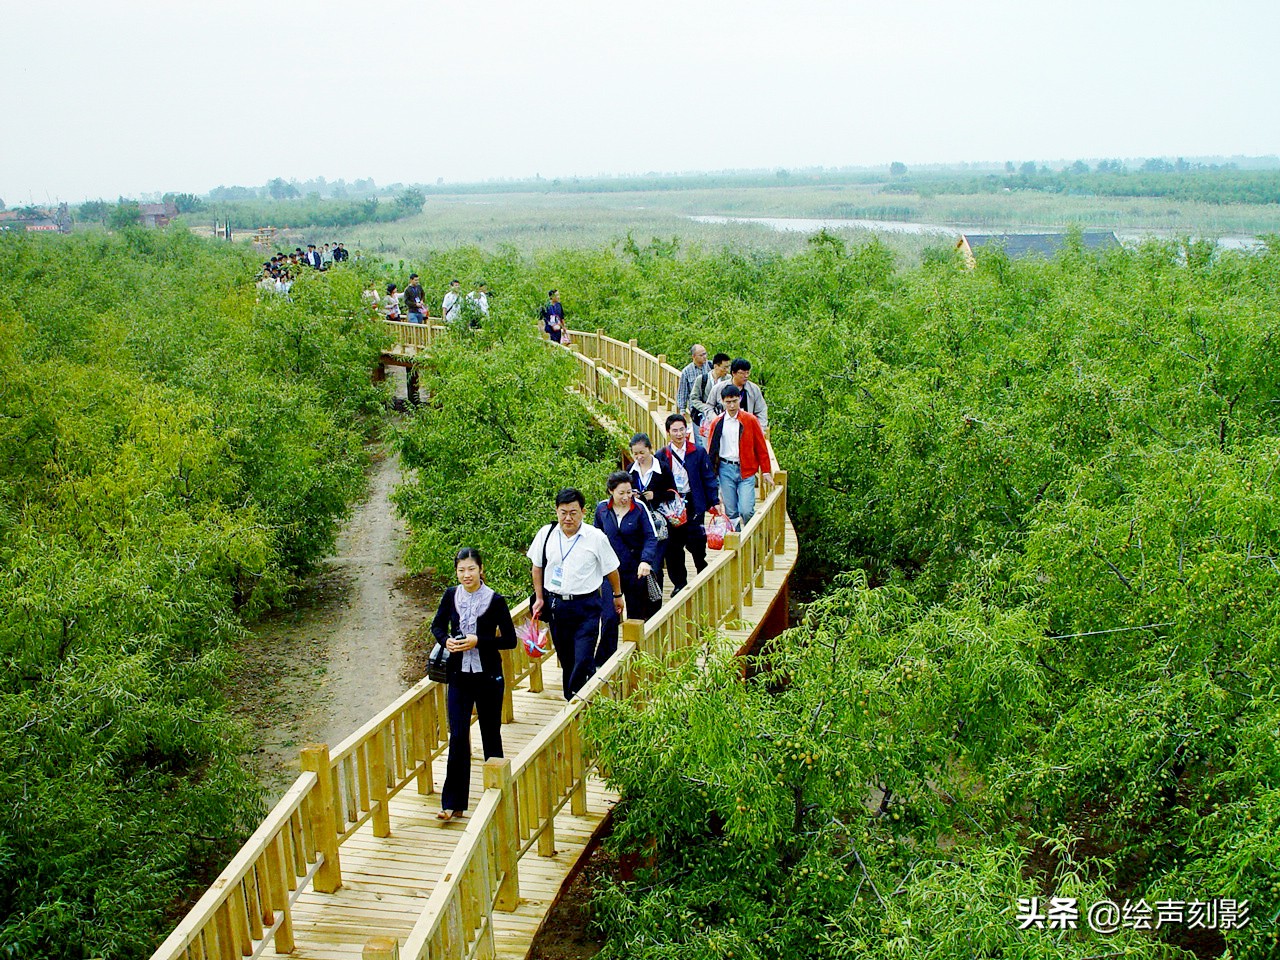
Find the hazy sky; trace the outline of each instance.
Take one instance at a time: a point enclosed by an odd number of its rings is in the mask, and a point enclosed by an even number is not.
[[[1034,0],[792,0],[651,0],[647,3],[489,0],[485,2],[177,2],[0,0],[6,48],[0,62],[0,198],[10,205],[170,191],[202,193],[219,184],[260,185],[272,177],[425,182],[511,177],[930,162],[1280,153],[1280,3],[1275,0],[1079,0],[1051,3]]]

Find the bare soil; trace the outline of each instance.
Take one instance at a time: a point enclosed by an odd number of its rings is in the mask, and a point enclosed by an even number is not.
[[[398,456],[376,445],[367,493],[342,529],[334,553],[309,577],[292,609],[265,615],[240,650],[242,657],[232,691],[238,713],[254,727],[256,750],[251,760],[272,797],[279,797],[298,774],[300,748],[312,742],[335,746],[422,676],[421,670],[406,669],[405,643],[434,611],[440,592],[427,577],[410,577],[402,564],[405,528],[388,497],[400,479]]]
[[[605,938],[594,925],[594,912],[590,908],[595,886],[601,877],[616,874],[618,865],[616,858],[607,852],[603,844],[599,844],[555,905],[535,937],[528,955],[529,960],[589,960],[597,955],[604,946]]]

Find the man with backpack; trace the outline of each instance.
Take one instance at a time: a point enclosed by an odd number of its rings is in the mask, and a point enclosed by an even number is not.
[[[701,344],[694,344],[691,348],[691,362],[682,369],[679,379],[676,398],[676,411],[683,414],[689,419],[693,420],[693,412],[689,405],[689,401],[693,386],[697,380],[710,378],[710,366],[708,362],[708,353],[706,347]]]
[[[727,354],[720,352],[711,359],[709,373],[696,377],[692,383],[688,402],[690,427],[695,445],[702,449],[706,450],[706,439],[702,432],[720,410],[716,408],[714,400],[717,386],[723,382],[727,382],[730,359]]]

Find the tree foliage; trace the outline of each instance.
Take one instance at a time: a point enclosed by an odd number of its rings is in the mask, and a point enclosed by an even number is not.
[[[674,662],[645,714],[633,705],[603,705],[592,725],[605,767],[628,799],[614,841],[624,854],[657,857],[652,870],[610,887],[598,901],[613,956],[1099,956],[1271,956],[1280,869],[1274,607],[1280,540],[1276,524],[1278,246],[1245,256],[1187,240],[1091,255],[1074,239],[1055,261],[1012,261],[1001,251],[981,254],[973,271],[941,253],[906,271],[877,243],[853,247],[822,233],[797,257],[705,251],[626,237],[610,252],[552,254],[533,261],[456,251],[420,272],[495,277],[493,302],[540,303],[542,289],[559,287],[572,327],[606,330],[681,362],[694,341],[748,359],[770,402],[771,438],[790,474],[789,499],[807,573],[841,578],[776,645],[757,681],[739,684],[735,665],[710,659],[707,674]],[[1248,899],[1252,923],[1243,930],[1197,936],[1183,929],[1108,937],[1016,929],[1018,898]]]
[[[529,562],[524,553],[538,528],[554,520],[554,496],[563,487],[581,488],[590,505],[605,496],[604,482],[627,438],[594,422],[592,410],[570,388],[576,363],[562,353],[546,350],[523,324],[512,328],[497,317],[498,330],[458,335],[434,349],[418,367],[430,397],[396,434],[403,465],[413,471],[412,478],[397,491],[396,502],[414,530],[408,560],[413,567],[451,574],[453,554],[462,546],[479,547],[485,557],[488,580],[499,590],[518,600],[529,592]]]
[[[284,597],[295,576],[328,551],[347,503],[363,483],[362,437],[375,425],[382,395],[367,381],[382,335],[341,305],[358,300],[359,280],[338,271],[299,279],[293,300],[254,300],[251,253],[173,232],[127,231],[117,237],[0,238],[0,705],[0,901],[0,951],[11,957],[145,957],[172,921],[174,906],[209,882],[263,813],[258,787],[241,763],[242,734],[222,698],[232,641],[243,635],[245,617]]]

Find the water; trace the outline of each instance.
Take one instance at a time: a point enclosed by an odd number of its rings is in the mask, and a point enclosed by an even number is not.
[[[821,230],[858,229],[882,232],[948,236],[958,238],[962,232],[955,228],[932,224],[882,220],[829,218],[822,219],[798,218],[738,217],[706,215],[688,216],[691,221],[703,223],[718,224],[741,223],[763,225],[777,231],[788,232],[816,233]]]
[[[687,218],[695,222],[713,224],[739,223],[760,225],[776,231],[812,234],[822,230],[857,229],[878,232],[950,237],[958,239],[964,233],[990,234],[995,233],[1051,233],[1063,231],[1050,229],[1003,229],[987,227],[964,228],[916,222],[837,218],[755,217],[736,217],[712,215],[695,215]],[[1213,237],[1222,250],[1258,251],[1264,247],[1263,242],[1252,236],[1235,235]],[[1177,232],[1152,230],[1144,233],[1115,233],[1124,246],[1136,246],[1148,238],[1167,239],[1178,236]]]

